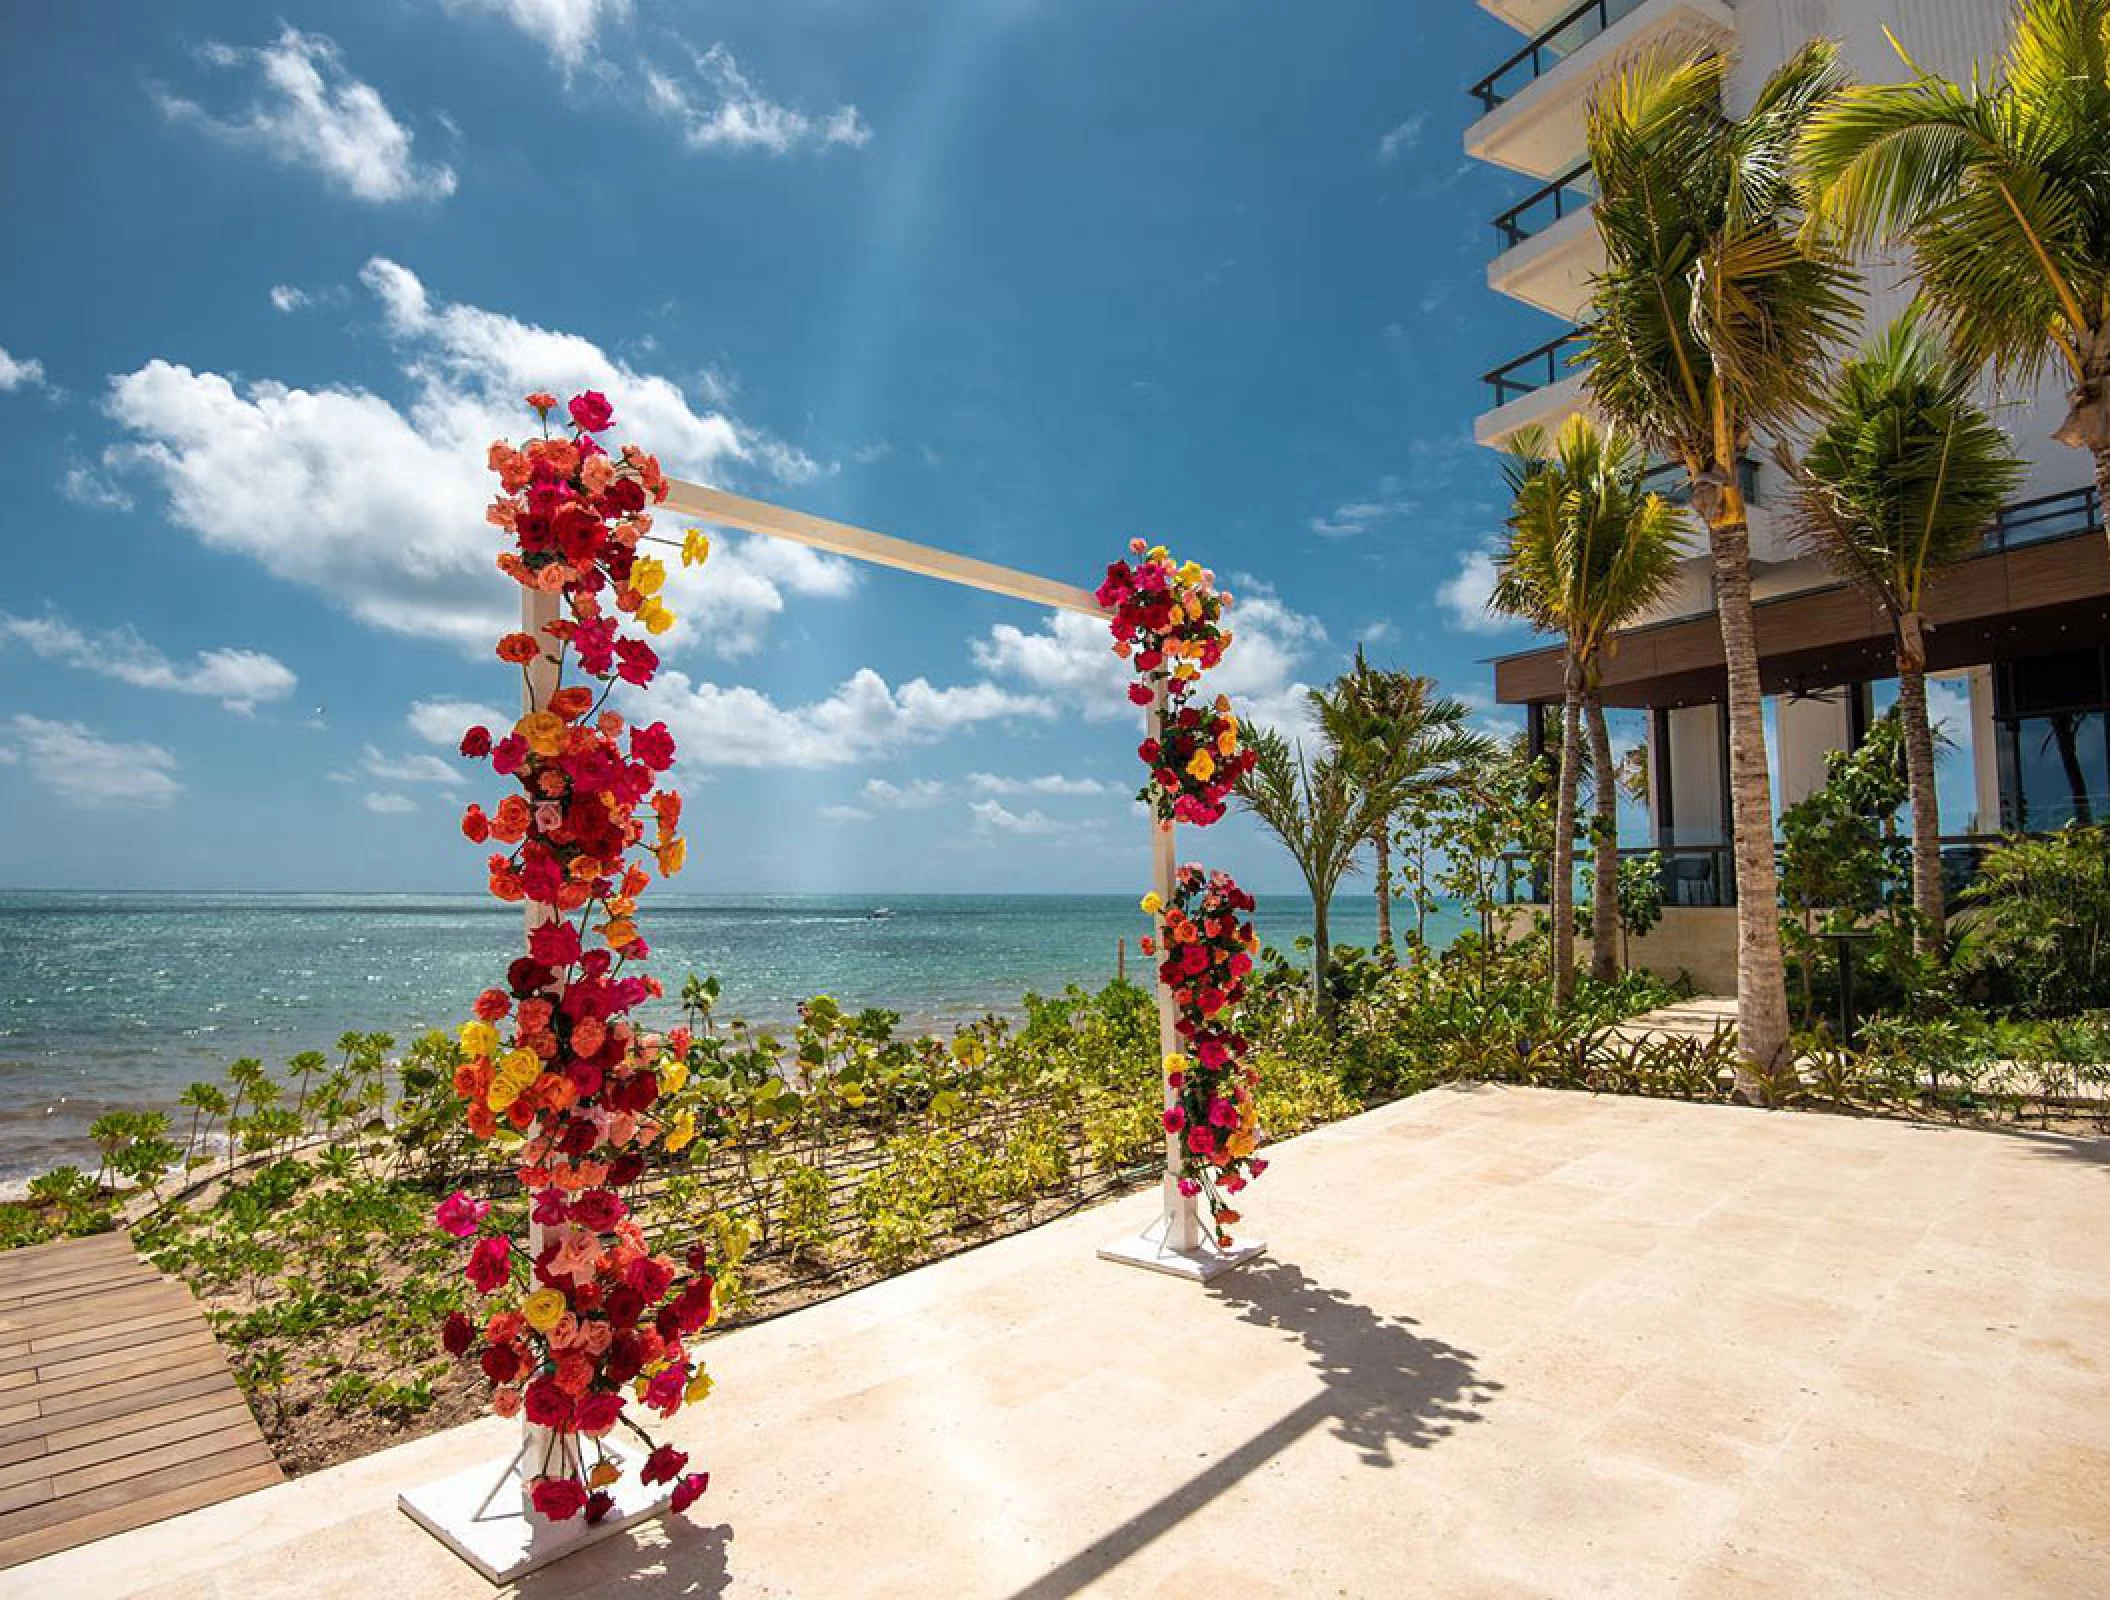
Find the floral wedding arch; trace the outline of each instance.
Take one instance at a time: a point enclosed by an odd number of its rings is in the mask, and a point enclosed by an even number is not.
[[[521,676],[522,714],[509,730],[470,727],[460,748],[513,786],[492,812],[471,804],[461,824],[471,842],[487,844],[490,892],[525,909],[525,952],[475,1002],[454,1084],[469,1132],[509,1155],[530,1207],[524,1242],[497,1229],[490,1204],[456,1192],[438,1207],[437,1225],[469,1247],[464,1273],[488,1308],[482,1322],[451,1313],[441,1334],[448,1353],[481,1366],[499,1414],[522,1419],[521,1445],[498,1474],[485,1467],[402,1495],[402,1507],[495,1582],[512,1580],[601,1534],[694,1502],[709,1482],[678,1448],[651,1440],[632,1408],[664,1421],[711,1390],[695,1341],[716,1319],[709,1257],[699,1244],[678,1256],[652,1248],[625,1199],[657,1150],[676,1151],[696,1136],[686,1030],[646,1031],[630,1014],[662,989],[641,967],[649,953],[636,910],[651,881],[682,869],[681,796],[665,782],[677,752],[664,723],[631,723],[608,703],[618,684],[647,689],[660,665],[649,639],[670,627],[664,562],[641,547],[669,546],[689,565],[709,556],[700,530],[675,540],[653,532],[654,507],[1109,620],[1114,648],[1135,670],[1129,698],[1149,710],[1141,798],[1152,814],[1153,887],[1142,906],[1157,922],[1143,949],[1157,960],[1166,1158],[1161,1221],[1099,1255],[1202,1280],[1259,1253],[1261,1244],[1232,1241],[1233,1196],[1262,1171],[1252,1072],[1235,1018],[1254,950],[1252,899],[1225,875],[1174,863],[1174,825],[1215,823],[1250,757],[1227,699],[1202,700],[1199,686],[1230,646],[1229,596],[1206,570],[1135,541],[1095,593],[666,477],[654,457],[632,444],[611,453],[598,439],[614,421],[608,400],[588,391],[559,408],[552,394],[529,395],[541,436],[489,450],[500,488],[487,517],[510,541],[497,564],[522,590],[521,623],[495,649]]]

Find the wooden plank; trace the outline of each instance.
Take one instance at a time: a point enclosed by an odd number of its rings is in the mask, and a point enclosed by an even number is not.
[[[56,1489],[87,1469],[116,1470],[122,1476],[139,1476],[166,1457],[186,1458],[172,1447],[188,1443],[190,1456],[257,1440],[257,1430],[247,1410],[237,1407],[231,1414],[222,1403],[201,1414],[173,1418],[155,1426],[135,1429],[121,1425],[114,1432],[8,1466],[0,1466],[0,1492],[40,1477],[50,1479]]]
[[[272,1463],[275,1458],[246,1413],[238,1423],[226,1424],[205,1434],[155,1446],[121,1458],[77,1467],[51,1478],[54,1494],[62,1500],[110,1485],[146,1482],[162,1471],[181,1474],[203,1469],[218,1470]]]
[[[0,1317],[0,1332],[10,1337],[26,1337],[33,1341],[84,1326],[94,1326],[116,1318],[153,1313],[163,1307],[191,1308],[197,1304],[187,1288],[179,1283],[164,1282],[81,1300],[60,1302]]]
[[[155,1493],[128,1498],[120,1495],[65,1522],[10,1533],[0,1517],[0,1568],[6,1568],[264,1488],[283,1481],[276,1465],[235,1470]]]
[[[31,1339],[28,1353],[47,1359],[56,1352],[83,1355],[125,1344],[151,1332],[173,1326],[197,1326],[203,1318],[195,1304],[171,1304],[158,1309],[112,1319],[116,1326],[105,1325],[101,1330],[91,1323]]]
[[[146,1286],[158,1280],[149,1273],[120,1279],[92,1278],[58,1284],[13,1299],[0,1306],[0,1311],[16,1311],[113,1292],[121,1288]]]
[[[1098,617],[1108,615],[1087,590],[857,527],[676,479],[669,479],[665,510],[681,516],[787,540],[832,553],[1026,601]]]
[[[155,1367],[166,1359],[177,1359],[201,1350],[219,1353],[211,1331],[200,1322],[199,1326],[164,1337],[157,1337],[133,1347],[121,1359],[121,1370],[130,1372]],[[63,1359],[35,1369],[38,1384],[61,1383],[110,1371],[120,1358],[100,1354],[74,1359]]]
[[[35,1477],[0,1491],[0,1527],[5,1525],[8,1514],[22,1512],[51,1504],[54,1498],[53,1484],[48,1477]]]
[[[46,1435],[42,1441],[54,1455],[129,1430],[148,1430],[187,1417],[216,1413],[253,1420],[238,1387],[230,1383],[217,1388],[206,1389],[119,1415],[72,1421]]]
[[[117,1260],[107,1263],[77,1264],[65,1271],[41,1275],[0,1288],[0,1306],[11,1307],[33,1303],[64,1294],[79,1287],[102,1287],[158,1281],[160,1276],[153,1268],[135,1260]]]
[[[161,1368],[153,1373],[131,1374],[124,1381],[60,1397],[46,1397],[41,1403],[41,1434],[130,1415],[141,1408],[192,1397],[223,1392],[232,1396],[235,1404],[247,1406],[223,1358],[216,1356]]]
[[[145,1498],[182,1487],[187,1478],[201,1481],[247,1471],[256,1466],[255,1452],[266,1448],[260,1445],[241,1447],[212,1456],[194,1457],[137,1477],[121,1477],[0,1515],[0,1548],[17,1535],[50,1527],[119,1506],[133,1498]],[[274,1463],[269,1467],[275,1481],[283,1481]]]
[[[129,1237],[121,1232],[112,1231],[82,1237],[54,1240],[37,1245],[26,1246],[0,1253],[0,1282],[18,1273],[35,1270],[55,1258],[86,1259],[102,1253],[131,1254],[132,1247]]]

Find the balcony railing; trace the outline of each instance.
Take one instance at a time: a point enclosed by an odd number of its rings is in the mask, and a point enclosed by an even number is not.
[[[1545,230],[1564,217],[1589,209],[1596,197],[1596,184],[1590,164],[1586,160],[1566,174],[1559,176],[1494,219],[1492,224],[1498,236],[1497,257]]]
[[[1736,904],[1736,880],[1733,848],[1727,844],[1625,847],[1618,852],[1622,858],[1658,857],[1664,906],[1727,907]],[[1976,880],[1985,854],[2009,836],[1994,834],[1941,835],[1938,844],[1946,894],[1953,897]],[[1545,904],[1546,864],[1520,852],[1507,852],[1502,858],[1501,897],[1509,905]],[[1886,892],[1899,899],[1910,899],[1909,877],[1885,883]],[[1576,864],[1579,885],[1589,870],[1588,846],[1578,842]]]
[[[1692,499],[1690,478],[1681,463],[1669,461],[1650,468],[1641,478],[1643,488],[1660,494],[1664,499],[1681,506],[1689,505]],[[1747,504],[1758,504],[1759,464],[1753,456],[1743,455],[1737,462],[1739,490]]]
[[[1582,330],[1570,330],[1545,344],[1484,375],[1483,380],[1494,390],[1494,405],[1498,407],[1512,400],[1562,381],[1579,365],[1578,353],[1570,349],[1586,340]]]
[[[2093,484],[2012,504],[2001,511],[1987,535],[1987,548],[1996,551],[2103,530],[2103,510]]]
[[[1486,112],[1491,112],[1641,5],[1644,0],[1589,0],[1563,16],[1469,90]]]

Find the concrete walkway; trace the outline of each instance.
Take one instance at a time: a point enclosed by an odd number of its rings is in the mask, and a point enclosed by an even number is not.
[[[1699,995],[1628,1018],[1613,1030],[1619,1036],[1630,1039],[1658,1039],[1672,1037],[1708,1039],[1719,1033],[1734,1035],[1737,1019],[1737,1002],[1734,996]]]
[[[1210,1289],[1093,1260],[1094,1245],[1132,1228],[1149,1205],[1123,1201],[724,1339],[711,1347],[720,1393],[675,1432],[714,1472],[714,1488],[686,1518],[620,1535],[529,1580],[529,1595],[858,1597],[1281,1596],[1430,1597],[2068,1597],[2110,1594],[2110,1144],[1518,1089],[1437,1090],[1289,1143],[1251,1199],[1272,1254]],[[505,1454],[512,1427],[489,1420],[7,1573],[18,1592],[55,1595],[483,1597],[483,1582],[393,1509],[396,1489]]]

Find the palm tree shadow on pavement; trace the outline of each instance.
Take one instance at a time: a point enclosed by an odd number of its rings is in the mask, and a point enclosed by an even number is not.
[[[1278,1330],[1303,1344],[1322,1383],[1319,1392],[1138,1513],[1013,1595],[1009,1600],[1065,1600],[1098,1581],[1320,1425],[1356,1451],[1363,1465],[1387,1470],[1397,1464],[1396,1450],[1427,1450],[1474,1420],[1503,1386],[1478,1374],[1471,1353],[1418,1333],[1413,1319],[1382,1314],[1318,1283],[1291,1263],[1263,1260],[1225,1274],[1207,1292],[1250,1324]]]

